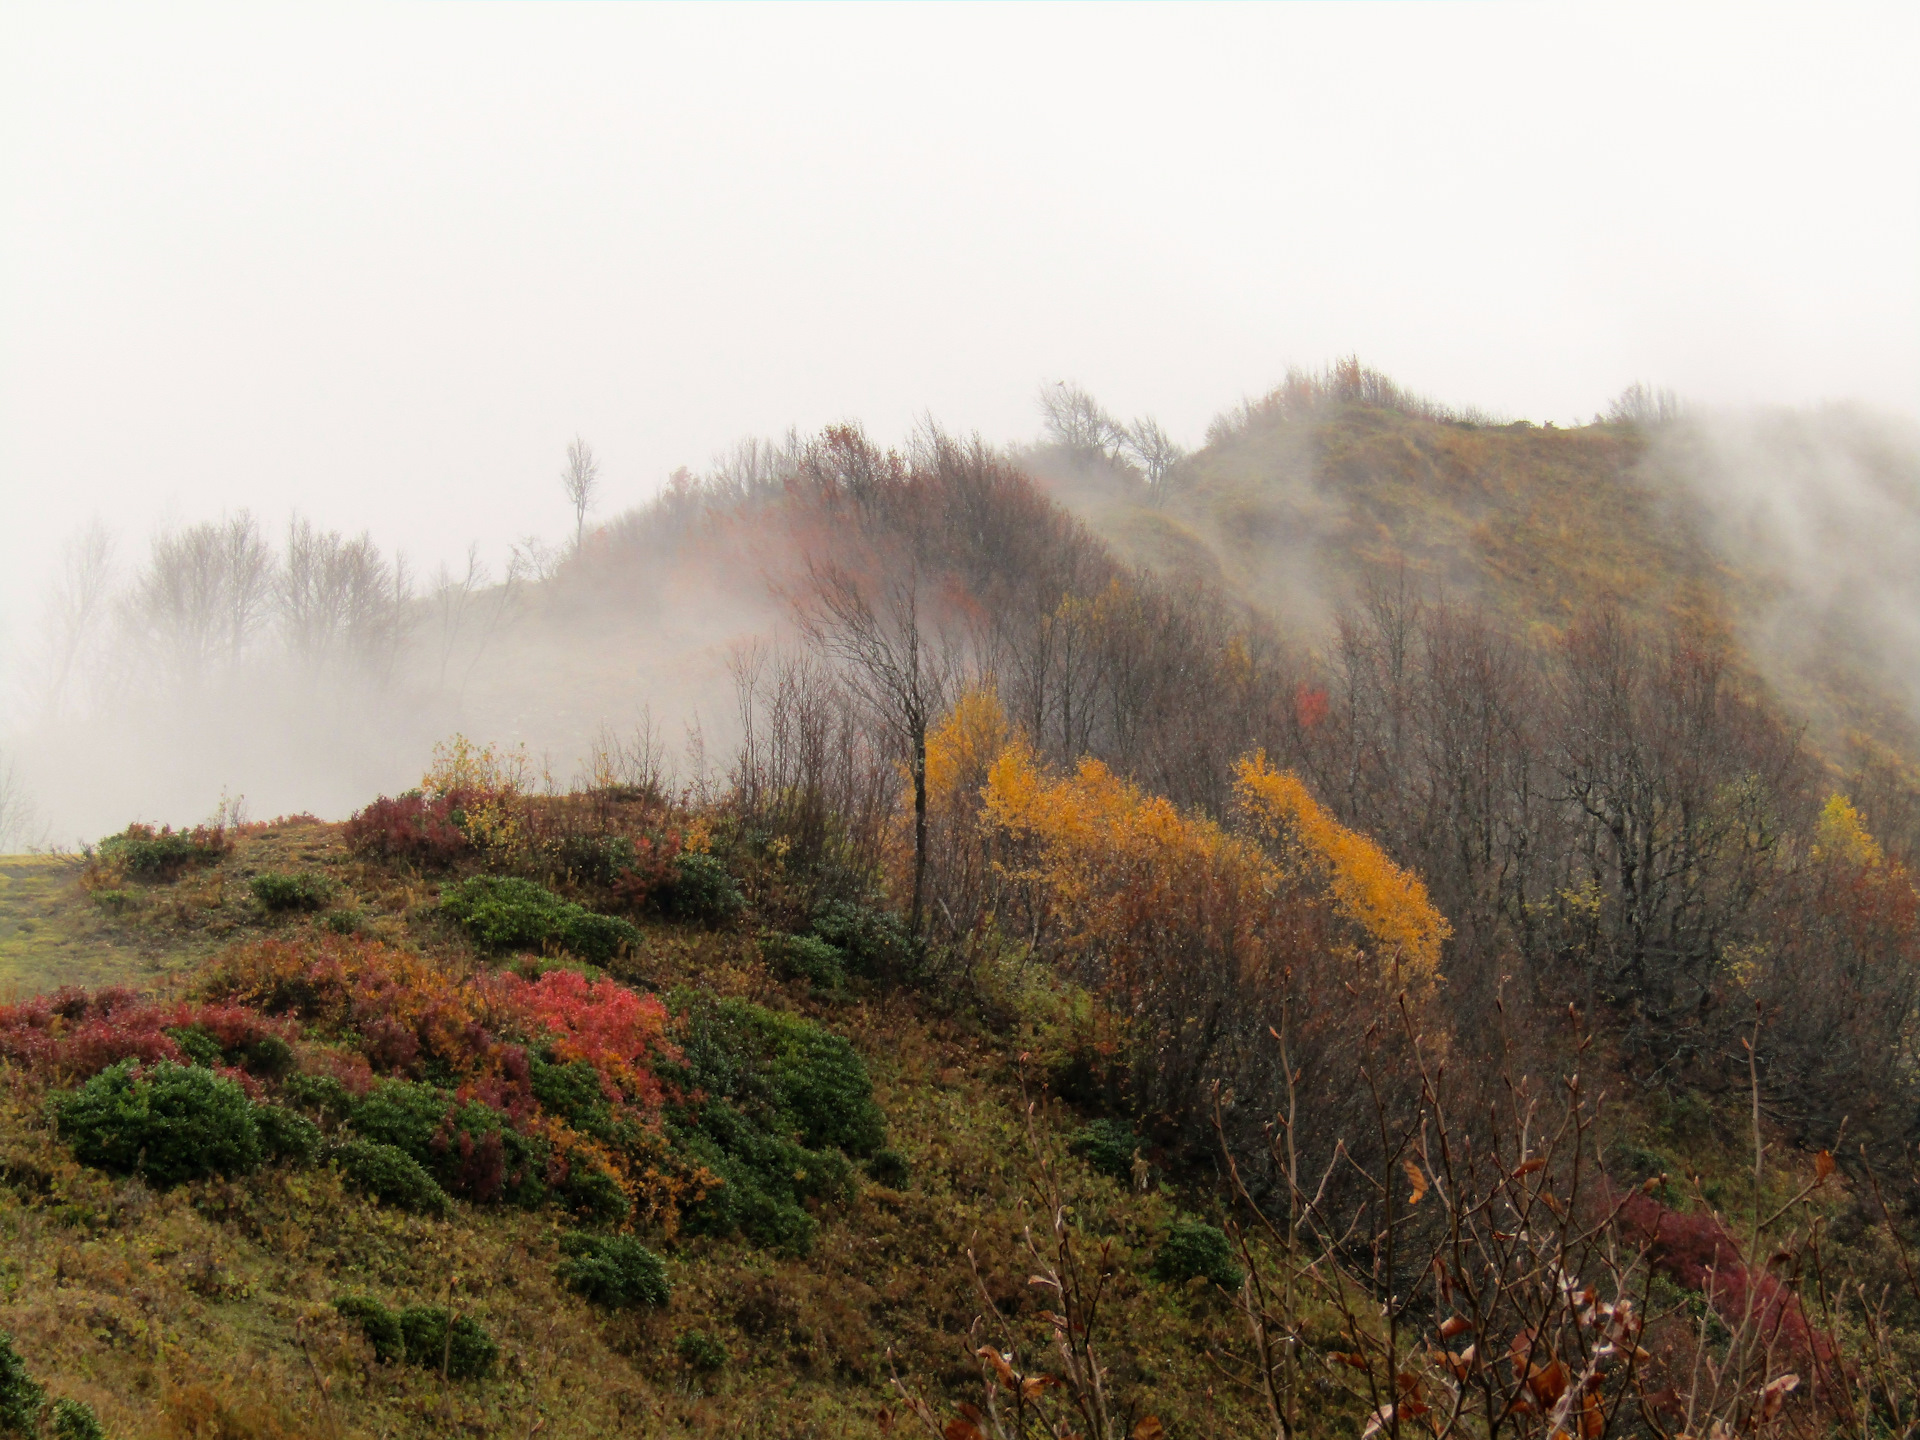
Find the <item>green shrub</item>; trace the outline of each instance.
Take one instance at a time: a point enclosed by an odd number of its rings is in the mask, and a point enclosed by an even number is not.
[[[845,1039],[799,1017],[777,1014],[745,1001],[676,996],[675,1005],[683,1009],[677,1032],[683,1059],[676,1077],[685,1093],[703,1097],[670,1110],[669,1121],[680,1144],[721,1177],[723,1185],[689,1209],[685,1222],[693,1233],[726,1234],[737,1229],[759,1244],[791,1254],[805,1254],[818,1225],[802,1203],[810,1199],[837,1200],[849,1193],[852,1170],[845,1155],[870,1156],[885,1139],[885,1128],[864,1064]]]
[[[657,903],[664,913],[674,918],[702,923],[720,924],[738,915],[745,903],[737,885],[720,860],[706,852],[681,852],[671,862],[671,878],[657,893]]]
[[[812,918],[812,930],[815,935],[841,952],[847,969],[853,973],[870,977],[883,975],[898,968],[904,960],[908,949],[905,931],[898,918],[890,913],[844,900],[830,900],[820,906]]]
[[[398,1316],[379,1301],[368,1296],[344,1296],[335,1299],[335,1310],[346,1319],[359,1325],[379,1361],[383,1363],[395,1363],[405,1359],[405,1341]]]
[[[357,933],[360,928],[360,917],[358,911],[342,910],[333,910],[319,917],[318,923],[332,934],[349,935]]]
[[[624,836],[589,835],[564,837],[556,845],[554,855],[558,867],[580,883],[604,888],[612,885],[619,876],[635,867],[638,860],[637,850],[632,840]]]
[[[0,1434],[16,1434],[31,1437],[36,1431],[39,1411],[44,1402],[44,1390],[30,1375],[23,1361],[14,1348],[10,1334],[0,1331]]]
[[[461,1315],[450,1320],[447,1310],[437,1307],[415,1306],[403,1310],[398,1317],[408,1363],[436,1372],[444,1366],[450,1379],[477,1379],[488,1375],[497,1359],[498,1347],[490,1335],[469,1316]]]
[[[55,1400],[52,1409],[52,1427],[56,1440],[107,1440],[106,1432],[92,1407],[82,1402],[66,1398]]]
[[[525,949],[539,951],[550,942],[593,962],[602,963],[640,941],[639,931],[626,920],[589,911],[524,878],[508,876],[477,876],[444,888],[440,907],[461,924],[479,947],[494,951]]]
[[[262,1146],[253,1106],[238,1085],[205,1069],[162,1062],[143,1071],[127,1060],[96,1075],[79,1089],[53,1102],[60,1129],[82,1163],[118,1173],[138,1172],[159,1188],[213,1174],[236,1175],[256,1170],[262,1159]]]
[[[328,1155],[350,1183],[379,1202],[421,1214],[444,1217],[451,1211],[451,1201],[443,1189],[423,1167],[404,1151],[388,1144],[355,1138],[335,1146]]]
[[[1242,1273],[1234,1259],[1231,1243],[1223,1231],[1205,1223],[1175,1221],[1156,1253],[1153,1272],[1157,1278],[1170,1283],[1181,1283],[1194,1278],[1202,1278],[1226,1290],[1236,1290],[1241,1283]]]
[[[544,1197],[544,1143],[527,1138],[511,1128],[501,1114],[479,1101],[461,1101],[448,1092],[421,1082],[386,1079],[353,1105],[350,1116],[352,1127],[364,1138],[395,1147],[409,1156],[447,1190],[481,1203],[501,1199],[531,1204]]]
[[[312,1161],[318,1153],[321,1142],[321,1131],[313,1121],[293,1110],[273,1105],[256,1106],[254,1116],[264,1153],[271,1159],[291,1161],[299,1165]]]
[[[594,1235],[576,1232],[563,1236],[559,1246],[564,1257],[558,1271],[560,1280],[595,1304],[611,1309],[666,1306],[671,1294],[663,1259],[631,1237]]]
[[[775,971],[784,977],[804,979],[816,989],[838,990],[845,982],[846,970],[842,953],[834,946],[813,936],[770,934],[762,938],[762,953]]]
[[[1142,1144],[1141,1137],[1125,1122],[1117,1119],[1101,1118],[1090,1122],[1075,1135],[1069,1145],[1071,1151],[1085,1159],[1097,1172],[1125,1181],[1131,1179],[1134,1154]]]
[[[230,1049],[224,1048],[218,1039],[198,1025],[174,1028],[166,1032],[194,1065],[210,1069],[234,1064],[258,1076],[275,1079],[293,1067],[294,1055],[290,1045],[278,1035],[265,1034]]]
[[[352,1094],[336,1079],[330,1076],[306,1073],[289,1076],[281,1086],[280,1095],[284,1103],[309,1111],[336,1122],[348,1119],[352,1113],[356,1102]]]
[[[221,1067],[226,1063],[225,1054],[218,1040],[198,1025],[171,1029],[166,1032],[191,1064],[210,1069]]]
[[[702,1331],[690,1330],[679,1334],[675,1343],[676,1353],[684,1364],[697,1373],[710,1374],[723,1368],[731,1357],[720,1342]]]
[[[250,879],[249,887],[254,898],[269,912],[318,911],[326,905],[335,890],[332,882],[325,877],[303,872],[263,872]]]
[[[906,1188],[911,1183],[911,1166],[904,1156],[892,1149],[884,1148],[875,1151],[865,1162],[865,1167],[870,1178],[877,1183],[888,1188],[897,1190]]]
[[[175,831],[166,826],[157,831],[150,826],[135,823],[122,832],[99,842],[98,857],[131,873],[151,880],[171,881],[189,867],[219,862],[233,847],[220,826],[199,826],[190,831]]]

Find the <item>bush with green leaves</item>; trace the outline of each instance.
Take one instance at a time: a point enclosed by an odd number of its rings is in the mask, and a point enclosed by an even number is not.
[[[656,892],[656,902],[663,913],[673,918],[707,924],[721,924],[737,916],[744,907],[744,898],[732,877],[718,858],[707,852],[682,852],[673,857],[669,881]]]
[[[910,1163],[897,1151],[887,1148],[882,1148],[873,1152],[865,1162],[865,1168],[870,1178],[877,1184],[896,1190],[903,1190],[910,1184],[912,1172]]]
[[[450,1379],[479,1379],[490,1373],[498,1356],[498,1346],[486,1330],[468,1315],[450,1316],[445,1308],[413,1305],[400,1312],[398,1317],[408,1363],[433,1371],[443,1370]]]
[[[844,1038],[802,1018],[780,1014],[745,1001],[682,994],[673,997],[682,1062],[664,1072],[692,1099],[669,1108],[669,1124],[680,1146],[719,1175],[724,1184],[689,1209],[685,1223],[692,1233],[724,1234],[739,1230],[759,1244],[790,1254],[805,1254],[818,1224],[803,1206],[808,1199],[837,1200],[849,1193],[852,1173],[847,1156],[871,1156],[885,1141],[885,1125],[864,1063]]]
[[[52,1430],[56,1440],[107,1440],[106,1432],[94,1410],[86,1403],[62,1397],[54,1402],[51,1413]]]
[[[199,1025],[173,1027],[166,1032],[192,1064],[211,1069],[234,1065],[262,1078],[277,1078],[293,1068],[295,1057],[291,1046],[281,1037],[272,1033],[259,1034],[231,1046],[224,1046],[218,1038]]]
[[[836,899],[824,902],[816,911],[810,924],[814,935],[839,951],[849,973],[870,977],[881,976],[899,968],[906,958],[908,948],[905,928],[894,914],[847,900]]]
[[[367,1296],[350,1295],[336,1298],[334,1304],[338,1314],[358,1326],[374,1351],[376,1359],[382,1363],[397,1363],[405,1359],[405,1342],[398,1315],[376,1299]]]
[[[275,1105],[256,1105],[254,1116],[264,1154],[272,1160],[304,1164],[312,1161],[319,1152],[322,1136],[319,1126],[298,1111]]]
[[[594,963],[604,963],[640,941],[639,931],[630,923],[617,917],[598,914],[564,899],[532,881],[519,877],[482,875],[445,887],[440,908],[464,927],[477,946],[490,951],[529,950],[539,952],[551,943]]]
[[[418,1305],[395,1312],[371,1296],[350,1295],[335,1298],[335,1311],[359,1327],[381,1363],[405,1362],[433,1372],[444,1368],[449,1379],[478,1379],[490,1374],[498,1355],[498,1345],[481,1325],[466,1314],[450,1318],[447,1309]]]
[[[266,910],[274,912],[303,911],[317,911],[325,907],[334,892],[334,884],[326,877],[306,872],[278,872],[268,871],[255,875],[248,883],[253,896]]]
[[[143,1069],[130,1059],[103,1071],[76,1090],[56,1098],[51,1107],[61,1133],[82,1163],[120,1174],[138,1173],[158,1189],[211,1175],[241,1175],[258,1168],[265,1156],[253,1105],[237,1083],[203,1068],[163,1061]]]
[[[0,1435],[33,1436],[36,1430],[39,1412],[45,1400],[44,1390],[32,1377],[24,1362],[15,1349],[10,1334],[0,1330]]]
[[[219,862],[232,848],[232,843],[221,826],[200,826],[179,832],[165,826],[156,831],[153,827],[138,823],[129,825],[126,830],[101,841],[96,852],[101,860],[145,879],[165,882],[175,879],[187,868]]]
[[[1176,1285],[1199,1277],[1230,1292],[1239,1288],[1243,1273],[1235,1262],[1231,1242],[1219,1228],[1201,1222],[1175,1221],[1156,1253],[1153,1269],[1156,1278]]]
[[[1098,1172],[1123,1181],[1131,1179],[1135,1153],[1142,1144],[1142,1139],[1124,1120],[1100,1118],[1090,1122],[1073,1137],[1069,1144],[1070,1150],[1083,1158]]]
[[[675,1353],[689,1369],[701,1374],[711,1374],[721,1369],[728,1363],[730,1356],[722,1343],[701,1330],[690,1330],[680,1333],[675,1342]]]
[[[363,1139],[350,1139],[331,1148],[326,1157],[338,1166],[349,1183],[381,1203],[417,1213],[444,1218],[451,1210],[451,1200],[433,1177],[406,1152],[391,1145]]]
[[[388,1079],[355,1102],[350,1113],[351,1127],[364,1138],[398,1148],[423,1167],[446,1190],[482,1204],[496,1199],[532,1205],[545,1198],[545,1142],[520,1134],[500,1112],[477,1100],[462,1101],[448,1091],[424,1082]]]
[[[560,1247],[563,1258],[557,1272],[561,1281],[597,1305],[610,1309],[666,1306],[671,1292],[663,1259],[631,1236],[604,1236],[575,1231],[562,1237]]]
[[[770,933],[762,938],[762,953],[775,972],[786,978],[804,979],[815,989],[831,991],[840,989],[845,984],[846,968],[843,955],[838,948],[816,937]]]

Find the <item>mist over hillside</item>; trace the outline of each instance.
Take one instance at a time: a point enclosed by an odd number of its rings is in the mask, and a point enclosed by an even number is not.
[[[697,477],[682,470],[654,502],[587,526],[578,547],[523,546],[504,560],[420,578],[366,540],[241,514],[207,519],[149,539],[93,528],[73,539],[20,662],[4,751],[12,773],[6,845],[72,845],[136,820],[186,824],[241,796],[253,815],[307,811],[329,818],[415,783],[433,742],[457,731],[525,750],[533,769],[567,781],[613,738],[644,731],[644,746],[684,784],[717,777],[740,736],[737,671],[753,649],[794,644],[793,581],[809,544],[804,517],[782,502],[806,448],[795,435],[740,444]],[[1043,391],[1041,436],[1008,457],[1086,525],[1115,562],[1232,597],[1267,619],[1305,656],[1331,653],[1342,615],[1384,584],[1481,607],[1520,636],[1550,637],[1604,600],[1643,617],[1681,617],[1732,639],[1741,663],[1770,684],[1837,765],[1868,743],[1910,762],[1920,697],[1920,433],[1910,422],[1853,408],[1706,412],[1652,404],[1639,389],[1584,428],[1541,427],[1432,406],[1349,360],[1222,412],[1198,452],[1185,453],[1149,417],[1123,423],[1074,386]]]

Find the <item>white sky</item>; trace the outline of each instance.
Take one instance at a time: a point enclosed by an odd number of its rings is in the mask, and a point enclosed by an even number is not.
[[[1077,377],[1123,416],[1148,411],[1195,444],[1211,414],[1303,365],[1352,350],[1417,391],[1537,420],[1586,418],[1636,377],[1712,402],[1856,400],[1913,414],[1920,403],[1920,5],[1148,7],[133,6],[0,8],[0,623],[15,631],[62,538],[98,512],[136,553],[152,525],[248,505],[276,528],[292,508],[405,548],[420,564],[569,524],[554,475],[576,429],[602,453],[611,511],[741,435],[857,417],[891,440],[923,413],[998,440],[1030,435],[1041,380]]]

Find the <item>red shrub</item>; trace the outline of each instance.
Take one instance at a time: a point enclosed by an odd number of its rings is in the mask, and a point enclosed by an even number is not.
[[[445,867],[458,859],[471,847],[468,838],[452,818],[461,798],[455,793],[429,799],[416,793],[393,798],[383,796],[352,815],[344,830],[347,846],[354,854],[407,861],[428,867]]]
[[[1712,1214],[1676,1212],[1642,1193],[1634,1193],[1620,1206],[1620,1220],[1627,1235],[1645,1246],[1652,1269],[1681,1286],[1702,1293],[1730,1326],[1751,1320],[1763,1335],[1776,1337],[1799,1356],[1825,1364],[1834,1358],[1830,1340],[1811,1327],[1797,1298],[1772,1272],[1755,1272],[1746,1265],[1734,1240]]]

